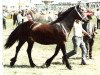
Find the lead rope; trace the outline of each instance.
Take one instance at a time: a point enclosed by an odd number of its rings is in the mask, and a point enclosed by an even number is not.
[[[69,38],[70,31],[69,33],[68,33],[65,28],[62,24],[60,24],[62,28],[62,31],[63,29],[65,36],[67,34]]]

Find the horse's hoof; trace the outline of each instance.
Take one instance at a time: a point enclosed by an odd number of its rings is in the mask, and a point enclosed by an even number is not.
[[[33,67],[33,68],[37,66],[34,64],[30,66]]]
[[[15,63],[16,62],[11,61],[10,64],[11,67],[13,67]]]
[[[11,61],[10,64],[11,67],[13,67],[16,61],[16,60],[17,59],[13,58],[9,61]]]
[[[72,67],[70,66],[66,68],[70,69],[68,70],[72,70]]]
[[[72,67],[70,65],[66,65],[66,67],[70,70],[72,70]]]
[[[50,65],[51,64],[45,63],[46,67],[48,68]]]
[[[49,67],[51,63],[48,59],[45,63],[46,67]]]

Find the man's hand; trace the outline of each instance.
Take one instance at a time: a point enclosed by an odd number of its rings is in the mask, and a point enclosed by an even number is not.
[[[91,40],[92,38],[92,36],[90,34],[88,35]]]

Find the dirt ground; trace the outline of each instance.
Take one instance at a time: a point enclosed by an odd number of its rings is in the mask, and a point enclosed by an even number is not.
[[[17,43],[16,43],[9,49],[3,50],[3,59],[4,71],[4,75],[100,75],[100,45],[99,47],[100,43],[100,30],[97,30],[97,34],[98,33],[96,36],[95,41],[93,48],[93,59],[87,59],[87,65],[80,65],[81,61],[81,51],[79,50],[77,54],[71,58],[70,57],[69,61],[72,67],[72,70],[67,69],[63,63],[62,65],[62,54],[60,51],[59,53],[56,58],[55,58],[51,64],[51,66],[47,68],[41,68],[39,67],[31,68],[29,64],[27,53],[26,51],[27,47],[27,43],[24,44],[19,53],[18,56],[17,60],[14,67],[12,69],[9,64],[10,64],[10,59],[14,56],[16,47],[17,45]],[[37,66],[40,66],[44,64],[47,59],[53,55],[54,51],[56,45],[47,45],[49,46],[42,45],[35,43],[33,48],[32,51],[32,58],[34,62]],[[8,28],[8,29],[3,31],[4,33],[3,40],[5,44],[5,42],[8,36],[11,32],[14,29],[12,28],[13,29]],[[71,37],[70,36],[68,43],[65,45],[69,48],[66,49],[72,49],[72,42],[70,41]]]

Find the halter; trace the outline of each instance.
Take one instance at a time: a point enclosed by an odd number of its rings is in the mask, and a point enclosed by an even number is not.
[[[82,16],[78,11],[75,5],[75,9],[78,14],[82,19],[83,21],[85,18],[86,17],[82,17]]]

